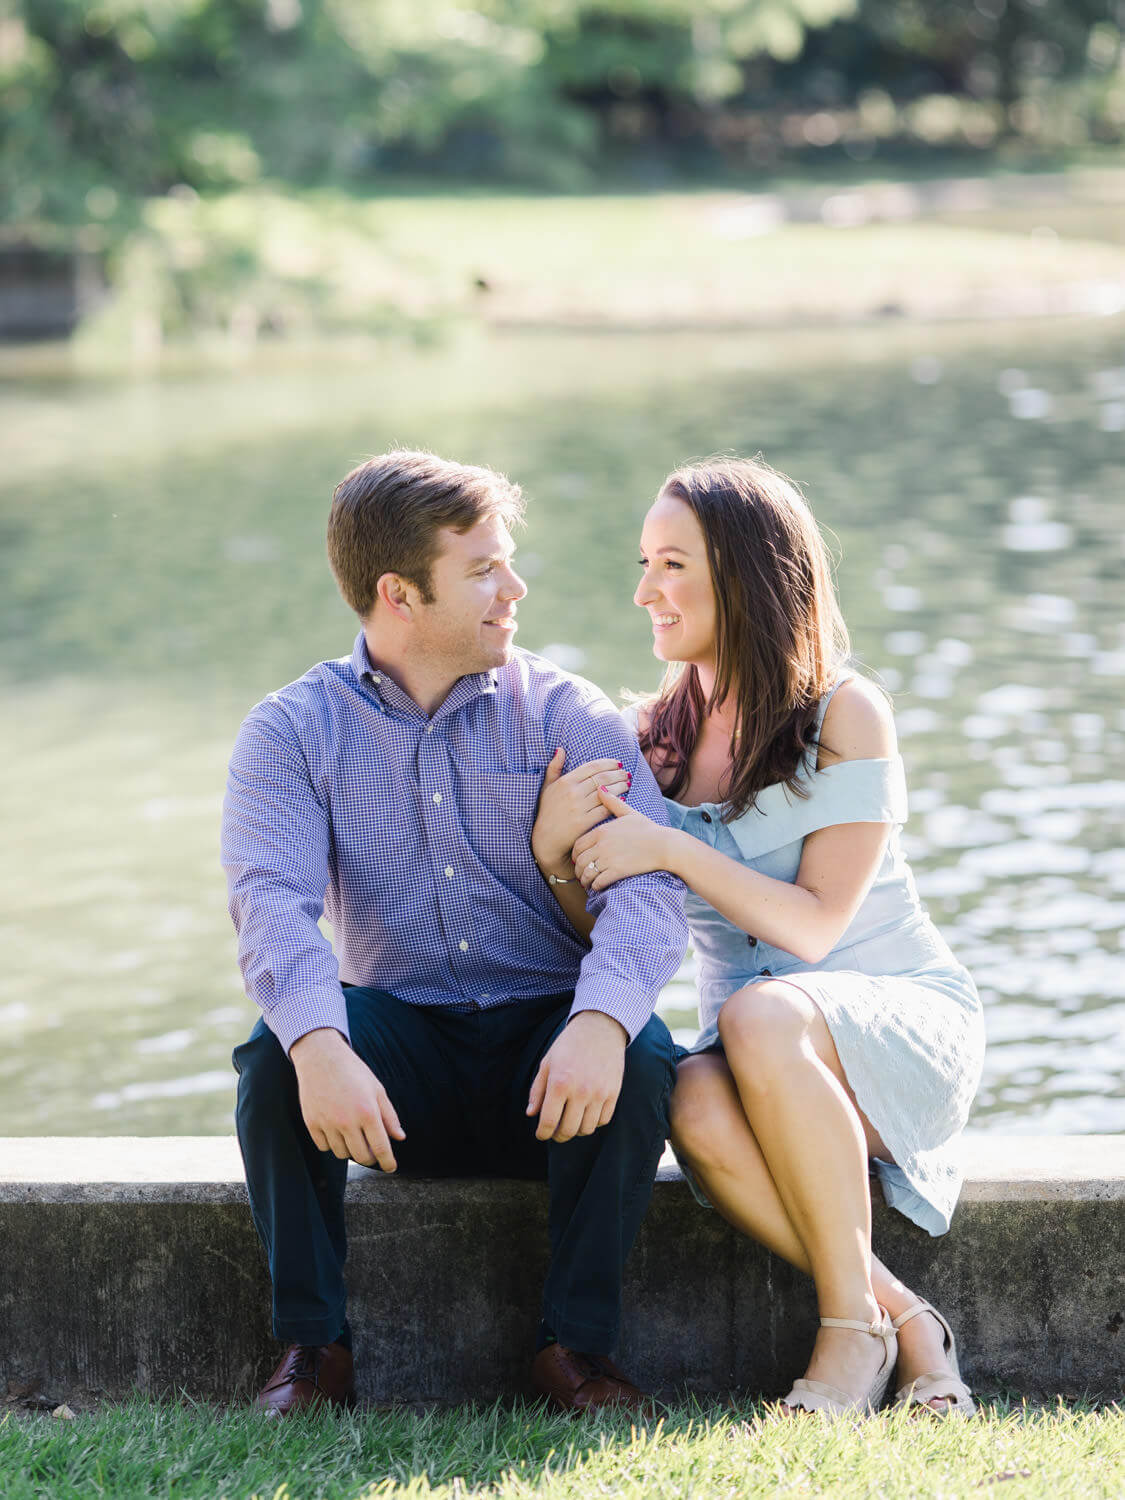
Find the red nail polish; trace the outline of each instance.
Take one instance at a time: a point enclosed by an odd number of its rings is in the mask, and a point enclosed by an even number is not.
[[[622,772],[625,768],[625,763],[622,759],[617,762],[617,769]]]

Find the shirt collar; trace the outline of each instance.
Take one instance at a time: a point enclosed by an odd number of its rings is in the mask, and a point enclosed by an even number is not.
[[[351,657],[351,665],[356,678],[376,699],[381,708],[418,715],[422,712],[412,698],[402,690],[389,674],[372,661],[368,652],[364,633],[362,628],[356,638]],[[457,680],[433,717],[459,708],[477,696],[497,692],[498,670],[492,669],[485,672],[467,675]]]

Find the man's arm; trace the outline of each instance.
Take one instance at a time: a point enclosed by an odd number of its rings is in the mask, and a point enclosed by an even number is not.
[[[603,891],[590,893],[587,909],[595,918],[590,950],[582,963],[571,1017],[587,1010],[602,1011],[620,1022],[631,1041],[650,1019],[661,990],[677,971],[689,937],[683,910],[684,887],[677,877],[662,871],[624,879]],[[600,756],[616,758],[632,777],[627,804],[663,826],[668,822],[662,795],[633,735],[606,699],[590,701],[571,714],[567,733],[562,739],[571,765]]]
[[[328,1026],[348,1038],[347,1016],[335,956],[318,926],[329,876],[329,819],[313,788],[303,752],[282,710],[268,701],[249,714],[240,731],[230,762],[222,825],[222,858],[228,881],[229,910],[238,937],[239,959],[247,991],[288,1054],[302,1034]]]
[[[222,848],[229,889],[229,908],[239,942],[239,957],[248,995],[260,1005],[265,1020],[288,1053],[296,1071],[303,1119],[317,1148],[392,1172],[396,1164],[389,1138],[404,1139],[400,1123],[381,1083],[349,1046],[347,1014],[335,957],[318,926],[328,881],[329,819],[313,788],[299,743],[283,714],[267,703],[255,710],[242,726],[231,760],[223,812]]]
[[[687,941],[682,884],[673,876],[656,873],[629,878],[590,896],[588,909],[595,918],[590,951],[583,960],[568,1025],[545,1055],[530,1093],[527,1114],[539,1114],[538,1139],[562,1141],[589,1133],[612,1118],[623,1075],[625,1048],[649,1021],[661,990],[679,967]],[[564,745],[571,766],[606,756],[618,760],[633,777],[628,800],[651,818],[667,823],[663,800],[635,739],[607,699],[594,694],[575,705],[551,742]]]
[[[559,747],[549,762],[543,780],[531,839],[532,853],[539,870],[549,882],[551,893],[576,932],[588,942],[595,918],[587,910],[587,895],[573,864],[571,852],[577,839],[604,820],[605,809],[598,789],[603,786],[617,795],[626,796],[631,778],[616,760],[601,758],[566,771],[566,749]]]

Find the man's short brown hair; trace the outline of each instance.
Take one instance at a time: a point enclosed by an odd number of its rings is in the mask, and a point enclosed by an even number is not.
[[[523,520],[524,508],[520,487],[491,469],[452,462],[422,451],[396,450],[370,459],[351,471],[336,488],[328,524],[327,542],[330,565],[345,601],[364,620],[376,605],[378,579],[386,573],[396,573],[417,586],[425,603],[432,603],[432,567],[439,550],[438,531],[448,528],[462,534],[482,520],[496,515],[510,528]]]

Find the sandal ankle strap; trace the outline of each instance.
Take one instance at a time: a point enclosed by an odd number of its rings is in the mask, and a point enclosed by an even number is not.
[[[896,1318],[892,1320],[892,1324],[895,1329],[901,1329],[907,1322],[924,1313],[932,1313],[940,1322],[945,1323],[934,1307],[927,1301],[920,1299]]]
[[[875,1322],[864,1322],[856,1320],[827,1317],[821,1317],[819,1321],[821,1326],[828,1327],[843,1328],[865,1333],[875,1337],[886,1338],[892,1331],[892,1325],[885,1317],[883,1321]]]

